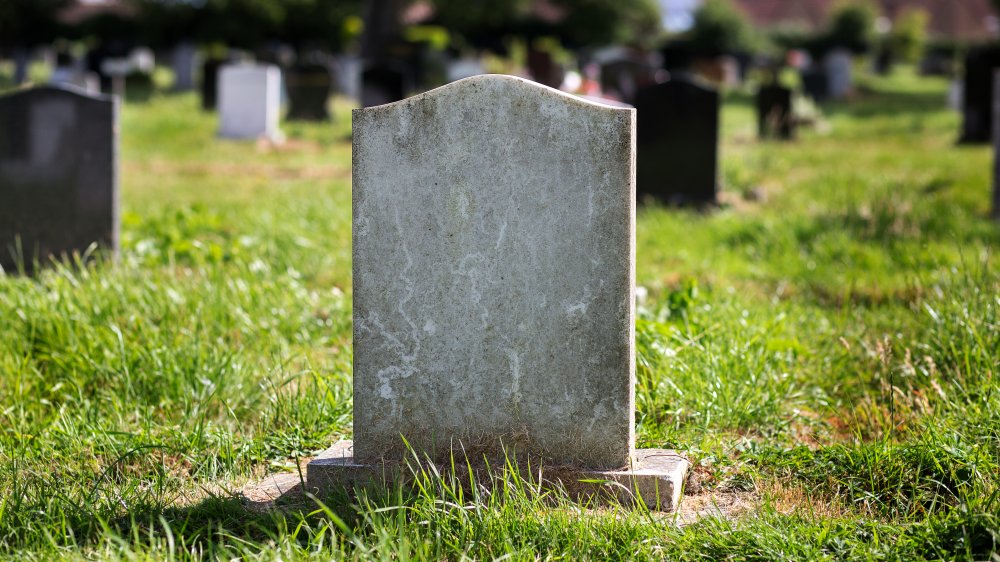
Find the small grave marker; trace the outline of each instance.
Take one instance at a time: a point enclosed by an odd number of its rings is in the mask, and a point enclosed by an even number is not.
[[[515,77],[483,75],[462,80],[398,103],[353,111],[354,442],[342,443],[308,466],[307,485],[318,488],[348,484],[407,458],[407,443],[419,456],[445,463],[450,455],[497,459],[507,452],[564,468],[560,480],[569,488],[598,486],[594,481],[612,479],[640,492],[647,505],[670,509],[676,506],[687,462],[671,451],[634,449],[634,268],[635,246],[634,165],[635,110],[598,105]]]
[[[315,121],[328,121],[331,117],[328,110],[328,101],[332,92],[333,78],[329,67],[323,64],[312,63],[296,65],[289,70],[286,77],[286,86],[289,101],[288,120]]]
[[[15,272],[20,259],[28,272],[32,271],[34,262],[43,263],[50,257],[58,258],[77,252],[82,253],[95,243],[107,251],[113,252],[117,250],[119,222],[118,212],[116,108],[114,99],[104,96],[90,95],[79,89],[47,86],[0,96],[0,215],[0,264],[6,272]]]

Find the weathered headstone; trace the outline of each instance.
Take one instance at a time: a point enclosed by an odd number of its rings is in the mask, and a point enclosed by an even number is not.
[[[963,119],[962,132],[959,143],[987,143],[991,141],[993,120],[992,109],[994,92],[992,78],[994,69],[1000,68],[1000,47],[982,47],[970,51],[965,58],[965,73],[962,104],[963,108]]]
[[[209,58],[203,62],[200,83],[201,100],[203,110],[208,111],[216,111],[218,103],[218,76],[220,68],[227,62],[219,58]]]
[[[107,251],[113,252],[117,250],[119,221],[118,217],[116,107],[113,98],[89,95],[81,90],[48,86],[18,91],[0,97],[0,239],[0,264],[6,272],[16,271],[19,261],[30,273],[35,262],[44,264],[51,257],[58,258],[75,252],[84,253],[94,242]]]
[[[180,92],[193,90],[195,86],[195,69],[197,65],[198,54],[196,46],[189,42],[182,42],[174,47],[172,55],[172,65],[175,77],[173,89]]]
[[[770,84],[761,87],[757,93],[756,102],[759,138],[778,138],[784,140],[792,140],[795,135],[795,123],[792,109],[793,91],[777,84]]]
[[[312,63],[293,66],[286,75],[286,87],[289,99],[288,120],[316,121],[326,121],[330,119],[328,108],[329,98],[332,92],[333,78],[329,67],[323,64]]]
[[[716,203],[717,192],[720,96],[717,91],[705,86],[689,75],[675,72],[671,80],[640,90],[637,95],[635,105],[639,115],[638,136],[637,190],[641,198],[650,197],[668,205],[703,205]]]
[[[842,99],[848,95],[853,87],[853,59],[849,51],[841,49],[837,49],[827,54],[824,60],[824,66],[827,76],[828,91],[830,96],[834,99]]]
[[[308,466],[307,485],[318,488],[344,485],[408,458],[408,447],[420,457],[446,463],[449,456],[498,459],[506,453],[570,468],[567,486],[584,485],[580,480],[614,480],[637,487],[649,506],[675,507],[687,462],[671,452],[634,450],[634,267],[635,245],[634,168],[635,111],[591,103],[516,77],[485,75],[462,80],[398,103],[353,112],[354,442],[341,444]]]
[[[235,139],[251,139],[264,138],[275,141],[282,140],[282,135],[279,129],[279,120],[281,77],[280,69],[272,65],[236,64],[222,67],[219,73],[219,91],[220,137]]]

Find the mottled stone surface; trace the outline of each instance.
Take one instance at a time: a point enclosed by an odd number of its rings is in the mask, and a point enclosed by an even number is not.
[[[0,97],[0,264],[6,272],[15,271],[20,257],[27,270],[31,271],[34,260],[44,264],[52,257],[57,258],[77,252],[82,253],[95,243],[105,250],[113,252],[117,249],[119,224],[117,177],[117,113],[113,98],[91,95],[77,88],[49,86],[19,91]]]
[[[557,486],[571,497],[601,503],[612,501],[627,504],[635,503],[640,497],[645,507],[659,511],[675,511],[679,505],[690,464],[685,457],[672,450],[652,449],[640,449],[625,469],[592,470],[561,466],[557,467],[521,464],[518,468],[522,477],[550,488]],[[391,485],[412,479],[415,468],[410,458],[409,463],[396,461],[362,461],[355,458],[353,442],[345,440],[337,443],[308,464],[306,470],[306,491],[315,494],[323,494],[335,489],[361,488],[372,485]],[[472,468],[477,474],[477,485],[488,485],[490,480],[488,471],[481,466]],[[458,462],[460,472],[457,481],[464,482],[468,480],[467,465]],[[439,474],[448,474],[450,464],[436,467]],[[298,483],[290,480],[284,486]],[[503,470],[503,464],[494,468]]]
[[[236,64],[223,66],[219,72],[219,102],[220,126],[219,135],[224,138],[241,139],[266,138],[272,140],[280,140],[282,135],[279,129],[279,117],[281,90],[281,70],[275,65]]]
[[[501,454],[503,446],[559,464],[596,469],[622,468],[629,463],[634,441],[634,162],[635,110],[598,105],[515,77],[486,75],[469,78],[394,104],[354,111],[353,228],[355,454],[361,462],[404,456],[403,435],[418,453],[442,459],[454,448],[476,453]]]

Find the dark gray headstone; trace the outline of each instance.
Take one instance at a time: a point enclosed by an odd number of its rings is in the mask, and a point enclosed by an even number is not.
[[[6,272],[15,271],[20,257],[27,271],[31,271],[34,262],[45,263],[48,259],[86,250],[93,243],[112,253],[117,250],[119,225],[117,183],[117,109],[112,97],[88,95],[80,89],[49,87],[22,90],[0,97],[0,202],[0,264]]]
[[[758,124],[759,138],[778,138],[784,140],[790,140],[794,138],[795,132],[795,123],[792,108],[793,93],[791,89],[774,84],[761,87],[757,94],[756,105]]]
[[[301,64],[293,66],[286,74],[285,81],[289,101],[288,120],[312,121],[326,121],[330,119],[328,108],[328,101],[332,92],[333,78],[329,67],[322,64]]]
[[[675,73],[672,80],[642,89],[636,95],[638,153],[637,158],[637,191],[640,199],[651,197],[664,203],[674,205],[704,205],[716,202],[719,131],[719,113],[720,97],[716,90],[703,86],[687,75]]]
[[[641,89],[656,83],[655,74],[657,69],[653,66],[629,59],[618,59],[601,64],[600,71],[601,90],[606,94],[612,94],[625,103],[634,105],[636,92]]]
[[[989,143],[992,137],[993,70],[1000,67],[1000,47],[985,47],[972,50],[966,56],[965,67],[962,133],[959,142],[964,143]]]

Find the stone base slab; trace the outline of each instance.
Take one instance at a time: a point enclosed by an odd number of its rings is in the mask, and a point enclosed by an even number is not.
[[[584,500],[614,501],[633,505],[639,497],[650,510],[672,512],[678,508],[684,484],[690,465],[684,456],[672,450],[658,449],[640,449],[635,452],[635,459],[630,468],[618,470],[590,470],[567,467],[543,467],[541,471],[543,484],[562,486],[572,497]],[[409,473],[405,463],[385,462],[366,464],[354,461],[352,441],[346,440],[337,443],[307,465],[306,486],[311,492],[322,493],[339,489],[361,487],[373,484],[385,484],[405,480]],[[537,480],[537,466],[529,477]]]

